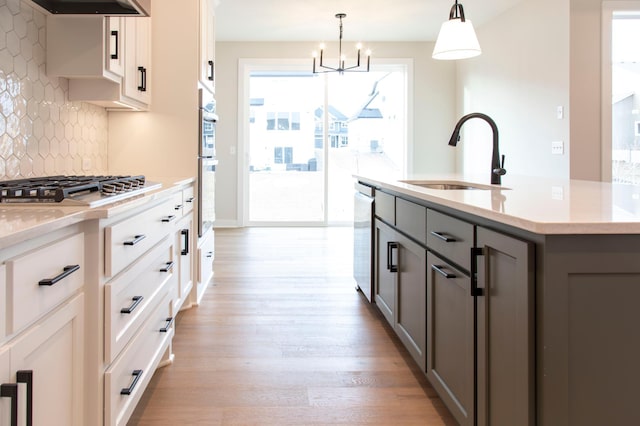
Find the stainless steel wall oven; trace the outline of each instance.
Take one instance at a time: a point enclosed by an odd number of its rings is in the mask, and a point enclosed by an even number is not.
[[[198,175],[197,195],[198,199],[198,216],[197,220],[198,236],[202,237],[208,230],[212,228],[215,217],[215,173],[218,162],[216,158],[216,144],[215,140],[216,128],[218,117],[215,112],[215,100],[208,90],[204,89],[199,89],[199,108]]]

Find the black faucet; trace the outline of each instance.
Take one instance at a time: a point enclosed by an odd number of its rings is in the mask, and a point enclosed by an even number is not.
[[[460,139],[460,131],[464,123],[470,119],[475,118],[479,118],[484,120],[491,126],[493,134],[493,145],[491,169],[491,184],[501,185],[501,176],[507,173],[504,167],[504,163],[505,155],[502,156],[502,163],[500,159],[498,143],[499,136],[498,135],[498,129],[495,121],[485,114],[479,113],[472,113],[462,117],[456,125],[448,144],[455,147]]]

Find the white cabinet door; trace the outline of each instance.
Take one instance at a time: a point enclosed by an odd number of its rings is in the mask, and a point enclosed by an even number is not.
[[[151,100],[150,92],[151,70],[150,50],[151,30],[151,25],[150,18],[137,18],[124,18],[125,24],[125,73],[123,91],[123,95],[148,105]]]
[[[193,285],[193,251],[194,225],[193,214],[189,214],[180,220],[177,226],[176,239],[176,257],[178,264],[179,275],[177,287],[177,292],[174,298],[174,315],[180,309],[184,302],[188,297]]]
[[[111,72],[123,78],[125,69],[124,62],[124,22],[122,17],[107,17],[106,20],[107,33],[105,37],[107,41],[106,56],[105,60],[107,69]]]
[[[24,333],[11,345],[10,360],[11,371],[28,370],[33,373],[33,407],[32,412],[34,425],[65,426],[80,426],[84,424],[83,417],[84,324],[84,296],[80,294]],[[26,415],[26,404],[20,404],[19,410],[20,416]]]
[[[207,88],[212,92],[215,92],[215,14],[214,5],[212,0],[200,0],[200,37],[199,72],[199,77],[201,84]]]

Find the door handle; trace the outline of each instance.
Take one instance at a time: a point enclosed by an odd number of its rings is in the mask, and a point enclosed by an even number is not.
[[[478,271],[478,256],[484,256],[484,250],[481,248],[477,248],[473,247],[475,248],[471,248],[471,297],[479,296],[483,296],[484,293],[482,288],[478,288],[478,281],[477,277]]]
[[[32,426],[33,422],[33,370],[20,370],[16,372],[17,382],[20,383],[25,383],[27,387],[26,392],[26,426]]]
[[[18,426],[18,385],[15,383],[9,383],[0,385],[0,397],[6,397],[11,399],[10,412],[10,426]]]
[[[387,268],[390,272],[394,273],[398,272],[398,265],[393,263],[393,249],[397,250],[399,246],[400,245],[396,242],[387,242]]]
[[[184,247],[181,251],[181,255],[185,256],[189,254],[189,229],[182,229],[180,232],[181,234],[184,238]]]

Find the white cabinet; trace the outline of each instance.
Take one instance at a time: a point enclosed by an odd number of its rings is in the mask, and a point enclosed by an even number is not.
[[[0,379],[3,384],[1,395],[17,384],[16,406],[12,406],[10,397],[0,398],[0,425],[9,425],[14,414],[21,423],[31,418],[34,425],[84,426],[84,368],[85,364],[84,303],[85,266],[84,261],[84,235],[79,226],[71,226],[0,250],[0,286],[3,309],[6,302],[6,339],[0,349]]]
[[[212,93],[215,92],[215,12],[213,0],[200,0],[200,31],[199,70],[199,79],[202,85],[210,90]]]
[[[11,359],[10,363],[12,372],[32,371],[32,410],[28,410],[28,404],[18,404],[19,410],[31,411],[34,425],[70,426],[75,425],[80,426],[84,424],[83,415],[84,318],[83,320],[84,304],[83,294],[79,294],[43,321],[37,324],[14,343],[11,347]]]
[[[69,79],[69,100],[90,102],[111,109],[125,110],[129,109],[144,110],[148,109],[151,101],[150,90],[150,38],[151,18],[84,16],[62,16],[52,15],[47,17],[47,75],[54,77],[64,77]]]
[[[123,88],[123,96],[139,102],[144,105],[149,105],[151,102],[150,77],[151,67],[150,43],[151,39],[151,23],[150,18],[125,18],[125,72]]]
[[[207,286],[208,286],[213,275],[213,265],[215,241],[215,232],[213,229],[208,232],[200,239],[197,252],[198,266],[198,282],[193,291],[192,292],[192,300],[195,305],[200,303]]]

